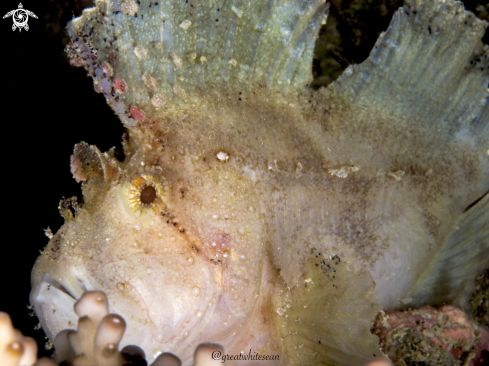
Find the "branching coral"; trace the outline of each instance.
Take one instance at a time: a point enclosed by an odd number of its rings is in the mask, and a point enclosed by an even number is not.
[[[54,357],[55,361],[59,363],[67,361],[75,366],[117,366],[131,364],[137,360],[143,360],[145,356],[144,351],[137,346],[129,345],[119,351],[118,347],[126,328],[126,324],[123,318],[116,314],[110,314],[106,295],[99,291],[87,291],[75,304],[74,309],[79,318],[77,331],[69,330],[62,331],[56,336],[54,343],[56,351]],[[209,366],[219,362],[212,359],[211,354],[215,351],[223,351],[219,345],[203,344],[196,348],[194,360],[194,365]],[[179,358],[170,353],[161,353],[152,364],[152,366],[177,366],[181,365]]]
[[[0,362],[2,366],[32,365],[39,366],[55,366],[54,362],[48,359],[43,358],[36,362],[37,356],[37,344],[32,338],[23,336],[18,330],[14,329],[9,315],[4,312],[0,312]]]
[[[32,338],[24,337],[19,331],[14,329],[9,315],[0,311],[0,362],[2,366],[55,366],[59,364],[67,364],[75,366],[120,366],[146,364],[144,351],[137,346],[131,345],[125,347],[119,351],[118,346],[125,332],[126,324],[123,318],[116,314],[110,314],[106,295],[100,291],[89,291],[84,293],[75,304],[74,309],[79,318],[77,330],[64,330],[57,335],[54,340],[55,352],[53,359],[43,358],[36,362],[37,346]],[[223,363],[224,349],[218,344],[205,343],[198,346],[194,354],[194,366],[214,366]],[[161,353],[150,366],[181,366],[181,362],[178,357],[170,353]],[[371,361],[364,366],[392,366],[391,360],[380,358]]]
[[[131,345],[125,347],[119,351],[118,346],[125,332],[126,324],[123,318],[116,314],[110,314],[106,295],[99,291],[89,291],[84,293],[75,304],[74,309],[79,318],[77,330],[64,330],[57,335],[54,340],[55,352],[53,360],[43,358],[37,361],[37,345],[32,338],[25,337],[18,331],[13,328],[11,320],[8,314],[0,311],[0,365],[5,366],[54,366],[58,364],[69,364],[75,366],[114,366],[146,364],[144,351],[139,347]],[[194,355],[194,366],[210,366],[220,364],[221,360],[213,356],[216,351],[220,356],[224,351],[221,346],[213,344],[201,344],[196,349]],[[151,365],[156,366],[180,366],[181,362],[178,357],[170,353],[161,353]]]

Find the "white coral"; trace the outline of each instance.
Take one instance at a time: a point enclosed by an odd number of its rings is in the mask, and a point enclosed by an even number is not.
[[[15,366],[19,365],[26,366],[30,366],[35,364],[35,366],[56,366],[50,359],[43,358],[36,362],[37,358],[37,345],[33,338],[23,336],[18,330],[14,329],[9,315],[4,312],[0,312],[0,364],[3,366]]]
[[[7,313],[0,312],[0,366],[55,366],[65,361],[74,366],[120,366],[127,363],[129,359],[145,359],[144,351],[136,346],[127,346],[119,351],[118,347],[126,328],[125,320],[117,314],[110,314],[106,295],[100,291],[86,291],[74,305],[74,309],[79,318],[77,330],[63,330],[54,338],[55,353],[53,357],[54,361],[47,358],[37,359],[37,345],[33,338],[25,337],[17,330],[13,328],[11,320]],[[196,349],[194,356],[194,366],[212,366],[221,364],[221,359],[213,359],[212,355],[215,351],[223,355],[223,347],[213,344],[201,344]],[[180,366],[181,362],[179,358],[170,353],[161,353],[151,366]]]
[[[119,351],[118,346],[123,336],[126,327],[124,319],[116,314],[110,314],[106,295],[100,291],[86,291],[75,304],[74,309],[79,318],[77,330],[64,330],[57,335],[54,340],[55,352],[53,360],[46,358],[37,359],[37,346],[33,338],[25,337],[17,330],[13,328],[11,320],[7,313],[0,312],[0,365],[5,366],[54,366],[65,361],[74,366],[121,366],[131,360],[138,358],[144,359],[144,352],[140,347],[129,345]],[[221,364],[224,350],[219,344],[204,343],[197,347],[194,354],[194,366],[216,366]],[[181,366],[181,359],[170,353],[162,353],[150,366]],[[392,366],[391,362],[384,358],[371,361],[364,366]]]

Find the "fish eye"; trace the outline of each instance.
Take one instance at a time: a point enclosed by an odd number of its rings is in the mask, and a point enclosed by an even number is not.
[[[141,202],[145,204],[151,204],[156,198],[156,190],[154,187],[150,186],[147,186],[141,190],[140,197]]]
[[[144,212],[149,209],[152,210],[158,206],[158,202],[168,202],[168,196],[165,180],[161,175],[159,170],[155,168],[150,168],[152,169],[142,171],[133,178],[125,187],[129,205],[130,208],[139,214]]]

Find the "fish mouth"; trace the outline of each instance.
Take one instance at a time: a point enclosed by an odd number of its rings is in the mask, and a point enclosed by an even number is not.
[[[84,291],[89,290],[81,280],[60,282],[45,273],[37,284],[32,289],[30,295],[30,303],[33,307],[42,327],[49,339],[53,340],[56,335],[63,330],[68,329],[76,329],[78,320],[78,317],[74,311],[74,305]]]
[[[47,274],[44,274],[41,280],[41,284],[43,283],[47,284],[47,286],[54,290],[54,289],[58,290],[72,298],[73,300],[77,301],[79,297],[75,295],[78,291],[71,290],[67,287],[69,286],[64,285],[60,282],[52,278]],[[86,287],[83,284],[79,286],[81,287],[83,291],[87,291]]]

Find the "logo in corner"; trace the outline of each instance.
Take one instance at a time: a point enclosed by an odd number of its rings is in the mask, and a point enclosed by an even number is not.
[[[27,24],[29,16],[33,17],[37,19],[38,17],[32,12],[23,8],[23,4],[19,3],[18,8],[7,13],[3,18],[4,19],[8,17],[13,16],[12,17],[14,23],[12,27],[13,32],[14,31],[18,28],[20,32],[24,27],[27,32],[29,29],[28,24]]]

